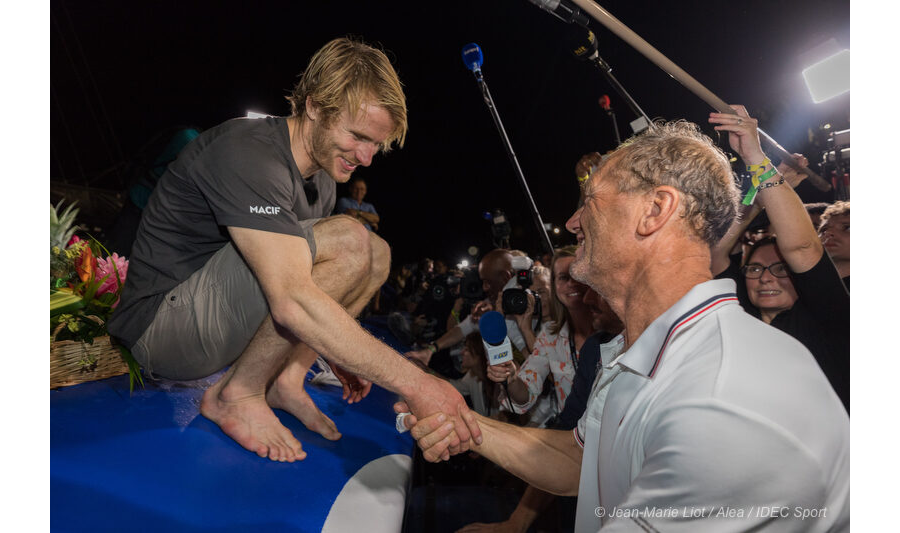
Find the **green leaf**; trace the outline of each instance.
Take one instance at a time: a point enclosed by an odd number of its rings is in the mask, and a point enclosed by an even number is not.
[[[71,313],[78,309],[83,308],[85,304],[81,297],[69,291],[51,291],[50,298],[50,316],[54,316],[65,313]]]
[[[122,357],[129,369],[129,390],[130,394],[133,393],[135,382],[138,382],[144,389],[144,384],[140,370],[140,366],[128,349],[120,344],[116,345],[119,350]]]

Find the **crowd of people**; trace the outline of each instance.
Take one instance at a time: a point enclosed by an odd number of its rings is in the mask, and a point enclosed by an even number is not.
[[[439,258],[424,258],[415,265],[392,265],[389,245],[375,233],[380,220],[360,179],[351,182],[350,197],[336,201],[336,184],[349,181],[354,170],[406,138],[406,105],[401,83],[384,53],[355,40],[335,39],[314,55],[290,98],[292,116],[227,122],[200,135],[164,173],[142,216],[122,300],[109,325],[150,376],[192,380],[229,368],[204,394],[200,412],[251,453],[286,463],[306,458],[301,444],[271,411],[281,408],[327,439],[337,440],[341,432],[303,390],[306,372],[321,354],[334,368],[349,403],[363,400],[374,382],[398,394],[398,422],[411,431],[427,461],[439,462],[471,450],[528,483],[516,511],[502,524],[471,524],[466,530],[524,531],[555,496],[578,496],[569,524],[578,531],[619,530],[796,529],[794,516],[727,516],[698,525],[707,515],[678,514],[679,508],[742,509],[763,505],[818,511],[814,530],[841,531],[849,529],[849,202],[837,202],[816,214],[795,193],[808,161],[799,155],[776,166],[761,149],[756,122],[742,106],[708,116],[754,178],[742,195],[727,157],[694,123],[657,123],[606,155],[587,153],[574,167],[582,187],[581,198],[559,199],[579,206],[566,225],[578,244],[557,249],[551,257],[530,258],[524,251],[500,248],[485,252],[475,267],[454,270]],[[488,311],[503,313],[514,360],[490,366],[478,324]],[[389,329],[410,349],[401,355],[366,333],[355,318],[364,313],[385,316]],[[525,308],[508,308],[504,292],[521,288],[526,279]],[[618,516],[614,510],[653,508],[663,512]]]

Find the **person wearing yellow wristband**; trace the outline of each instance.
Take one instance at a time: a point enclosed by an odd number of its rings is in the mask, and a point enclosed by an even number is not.
[[[739,300],[746,311],[799,340],[813,355],[849,412],[849,296],[833,263],[823,246],[801,200],[793,189],[806,176],[783,165],[777,170],[760,148],[756,119],[750,117],[743,106],[732,106],[738,114],[711,113],[709,119],[717,131],[728,132],[730,145],[758,180],[757,187],[743,198],[751,197],[753,206],[729,231],[712,251],[712,272],[719,278],[731,278],[737,280]],[[729,259],[729,252],[759,209],[764,209],[770,222],[770,232],[775,235],[756,242],[748,252],[743,267],[738,256]],[[797,160],[802,166],[807,163],[801,155]]]

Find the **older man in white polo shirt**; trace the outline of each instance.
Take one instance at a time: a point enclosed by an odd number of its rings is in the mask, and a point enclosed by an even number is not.
[[[692,123],[661,124],[619,148],[596,168],[584,187],[585,203],[567,223],[582,245],[570,273],[598,290],[625,324],[625,333],[595,382],[587,412],[574,433],[517,427],[478,417],[484,440],[475,450],[535,486],[557,494],[578,494],[577,532],[598,531],[844,531],[849,529],[849,417],[810,353],[797,341],[743,312],[736,299],[733,280],[711,280],[710,247],[720,239],[736,216],[738,194],[727,158]],[[406,421],[429,460],[446,459],[452,425],[435,416],[417,422],[411,415]],[[737,153],[753,158],[759,139],[740,139]]]

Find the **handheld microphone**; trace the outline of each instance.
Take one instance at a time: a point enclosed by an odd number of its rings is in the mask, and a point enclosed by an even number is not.
[[[567,0],[528,0],[533,4],[553,15],[566,23],[574,23],[587,28],[589,21],[588,17],[582,13],[580,9],[572,4]]]
[[[488,311],[483,314],[479,320],[479,328],[483,343],[487,355],[488,365],[495,365],[504,363],[513,359],[513,355],[511,343],[507,333],[507,328],[503,314],[496,311]]]
[[[479,46],[475,43],[470,43],[463,46],[462,51],[462,59],[467,68],[477,76],[481,75],[481,66],[483,63],[483,55]]]

